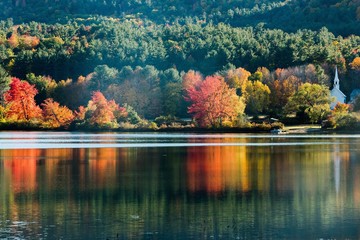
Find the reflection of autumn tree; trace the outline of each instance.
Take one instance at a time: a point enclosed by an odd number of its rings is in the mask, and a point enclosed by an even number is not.
[[[307,193],[315,194],[316,192],[325,191],[329,181],[331,181],[332,176],[330,164],[332,164],[331,157],[328,151],[319,151],[319,146],[307,146],[305,151],[300,151],[292,153],[279,149],[276,161],[274,161],[274,171],[273,175],[275,179],[276,189],[279,192],[293,191],[298,192],[306,186]]]
[[[115,186],[116,175],[117,163],[118,163],[117,154],[118,152],[116,148],[99,148],[97,149],[87,149],[87,155],[89,162],[89,169],[91,181],[96,188],[110,186]]]
[[[349,161],[349,168],[345,170],[349,170],[352,174],[353,179],[352,183],[353,183],[352,189],[354,189],[353,194],[353,200],[356,208],[359,209],[360,207],[360,166],[357,164],[351,164],[351,161]],[[352,151],[350,156],[350,153],[349,156],[349,160],[351,160],[351,155],[353,155],[357,161],[358,157],[356,157],[356,154],[359,153],[359,150],[356,151]]]
[[[93,148],[89,149],[36,149],[12,150],[0,150],[0,156],[4,163],[5,169],[12,173],[10,177],[11,188],[14,193],[31,192],[37,190],[38,184],[42,184],[41,188],[51,192],[57,187],[58,181],[62,181],[66,179],[58,179],[58,175],[67,174],[69,169],[65,166],[72,166],[63,163],[70,163],[74,161],[80,166],[77,170],[77,175],[79,176],[78,183],[83,186],[98,188],[110,187],[116,185],[116,175],[119,163],[119,158],[126,156],[126,152],[116,148]],[[72,184],[70,181],[63,184]],[[74,179],[67,179],[69,181]]]
[[[37,186],[37,161],[41,155],[41,150],[37,149],[19,149],[15,151],[11,150],[3,150],[2,154],[5,158],[4,164],[5,168],[11,170],[11,178],[12,188],[14,193],[25,192],[32,192],[36,190]]]
[[[357,160],[360,152],[341,139],[338,151],[328,151],[332,147],[316,146],[217,146],[177,148],[67,149],[24,150],[0,150],[0,218],[12,221],[43,221],[45,225],[69,219],[69,223],[59,224],[59,229],[65,229],[81,236],[85,234],[76,224],[72,225],[71,219],[81,219],[86,227],[101,223],[116,229],[108,236],[115,236],[121,230],[125,239],[141,238],[138,233],[154,228],[159,231],[159,238],[165,238],[162,233],[171,232],[172,236],[184,236],[184,231],[200,234],[205,227],[208,233],[218,233],[230,240],[233,234],[240,234],[256,221],[260,229],[270,230],[287,227],[292,220],[303,229],[312,225],[308,221],[313,217],[327,225],[323,230],[330,229],[350,211],[343,208],[347,206],[355,210],[349,217],[357,217],[359,202],[359,165]],[[339,193],[335,188],[335,160],[339,157]],[[20,182],[24,185],[17,189],[11,188],[12,193],[3,192],[5,187],[15,182]],[[24,172],[21,180],[14,177],[15,168]],[[237,224],[237,231],[231,232],[222,226]],[[248,140],[226,138],[226,141],[246,143]],[[32,184],[24,170],[29,168],[33,177]],[[224,142],[220,139],[207,139],[208,143]],[[243,234],[244,238],[251,238],[248,232]],[[274,214],[280,211],[286,214]],[[19,161],[14,161],[16,155]]]
[[[234,147],[230,146],[226,147],[214,146],[201,147],[203,148],[192,147],[187,150],[187,178],[189,190],[195,192],[199,191],[212,192],[221,192],[229,189],[237,191],[246,191],[250,190],[250,164],[246,156],[246,147]]]

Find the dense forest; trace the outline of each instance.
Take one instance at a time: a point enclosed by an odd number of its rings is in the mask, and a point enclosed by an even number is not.
[[[221,1],[201,0],[176,0],[163,2],[146,0],[112,1],[54,0],[7,0],[0,3],[2,9],[0,27],[0,104],[0,121],[13,121],[39,119],[49,123],[52,114],[56,126],[73,122],[88,125],[112,122],[112,126],[119,126],[120,122],[149,125],[144,119],[158,119],[158,125],[176,117],[193,117],[199,126],[240,126],[243,122],[243,113],[255,116],[262,114],[279,117],[294,113],[300,116],[307,116],[302,121],[317,122],[334,118],[327,106],[330,102],[329,93],[334,75],[335,65],[339,69],[341,89],[348,97],[354,89],[360,88],[360,31],[358,27],[360,16],[360,1],[267,1],[225,0]],[[207,111],[208,99],[219,104],[227,113]],[[301,92],[315,92],[308,99],[315,97],[314,102],[307,105],[301,104]],[[349,106],[338,106],[337,111],[344,112],[360,109],[360,101]],[[28,107],[24,106],[21,90],[26,92]],[[59,115],[54,114],[55,107],[60,111]],[[95,118],[103,115],[107,115],[101,120]],[[28,111],[36,114],[30,118]],[[224,101],[232,105],[228,109]]]
[[[294,32],[301,28],[317,30],[324,26],[334,33],[343,35],[360,34],[360,30],[358,26],[360,19],[360,0],[312,0],[308,1],[302,0],[173,0],[169,1],[151,0],[40,0],[3,0],[0,4],[2,11],[0,17],[4,18],[13,18],[16,23],[35,21],[53,23],[64,23],[75,17],[87,17],[91,15],[98,15],[125,18],[139,17],[159,23],[183,22],[188,18],[196,18],[206,22],[212,22],[216,24],[223,22],[237,27],[254,26],[262,22],[268,28],[276,28]]]

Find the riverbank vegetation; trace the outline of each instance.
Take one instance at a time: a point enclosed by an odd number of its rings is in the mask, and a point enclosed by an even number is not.
[[[345,33],[334,27],[330,20],[311,30],[299,28],[288,29],[274,20],[261,21],[298,3],[287,1],[262,1],[255,6],[252,1],[227,1],[227,5],[210,1],[192,1],[182,5],[182,1],[171,1],[160,6],[158,1],[128,1],[127,6],[111,0],[105,7],[105,1],[26,1],[10,1],[4,8],[3,17],[15,16],[19,17],[0,21],[0,129],[26,128],[65,129],[167,130],[178,129],[184,131],[197,128],[215,129],[269,129],[283,126],[278,121],[286,124],[323,123],[324,127],[337,128],[356,127],[359,121],[360,99],[355,97],[349,105],[338,105],[334,110],[330,109],[331,98],[329,90],[332,86],[335,66],[338,66],[341,90],[348,96],[355,89],[360,88],[360,37],[355,29]],[[329,11],[338,13],[349,11],[349,19],[338,22],[342,26],[351,26],[358,21],[356,4],[351,5],[329,3],[325,4]],[[298,8],[290,14],[301,16],[307,8],[308,16],[322,16],[316,11],[319,1],[313,1],[302,10]],[[173,9],[184,9],[176,15],[168,14]],[[55,13],[45,20],[44,13]],[[75,8],[81,3],[84,8]],[[343,35],[336,35],[327,29]],[[40,15],[33,14],[36,9]]]

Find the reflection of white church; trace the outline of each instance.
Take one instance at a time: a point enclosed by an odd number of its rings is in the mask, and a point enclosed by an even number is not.
[[[336,66],[335,75],[333,88],[331,91],[331,97],[335,98],[334,99],[331,103],[330,107],[332,108],[333,110],[337,103],[346,103],[346,96],[340,89],[338,74],[338,71]]]

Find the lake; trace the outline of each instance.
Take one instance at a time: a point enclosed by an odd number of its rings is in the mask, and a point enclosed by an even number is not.
[[[360,135],[278,135],[256,134],[186,134],[138,133],[24,132],[0,132],[0,238],[25,239],[360,239]]]

